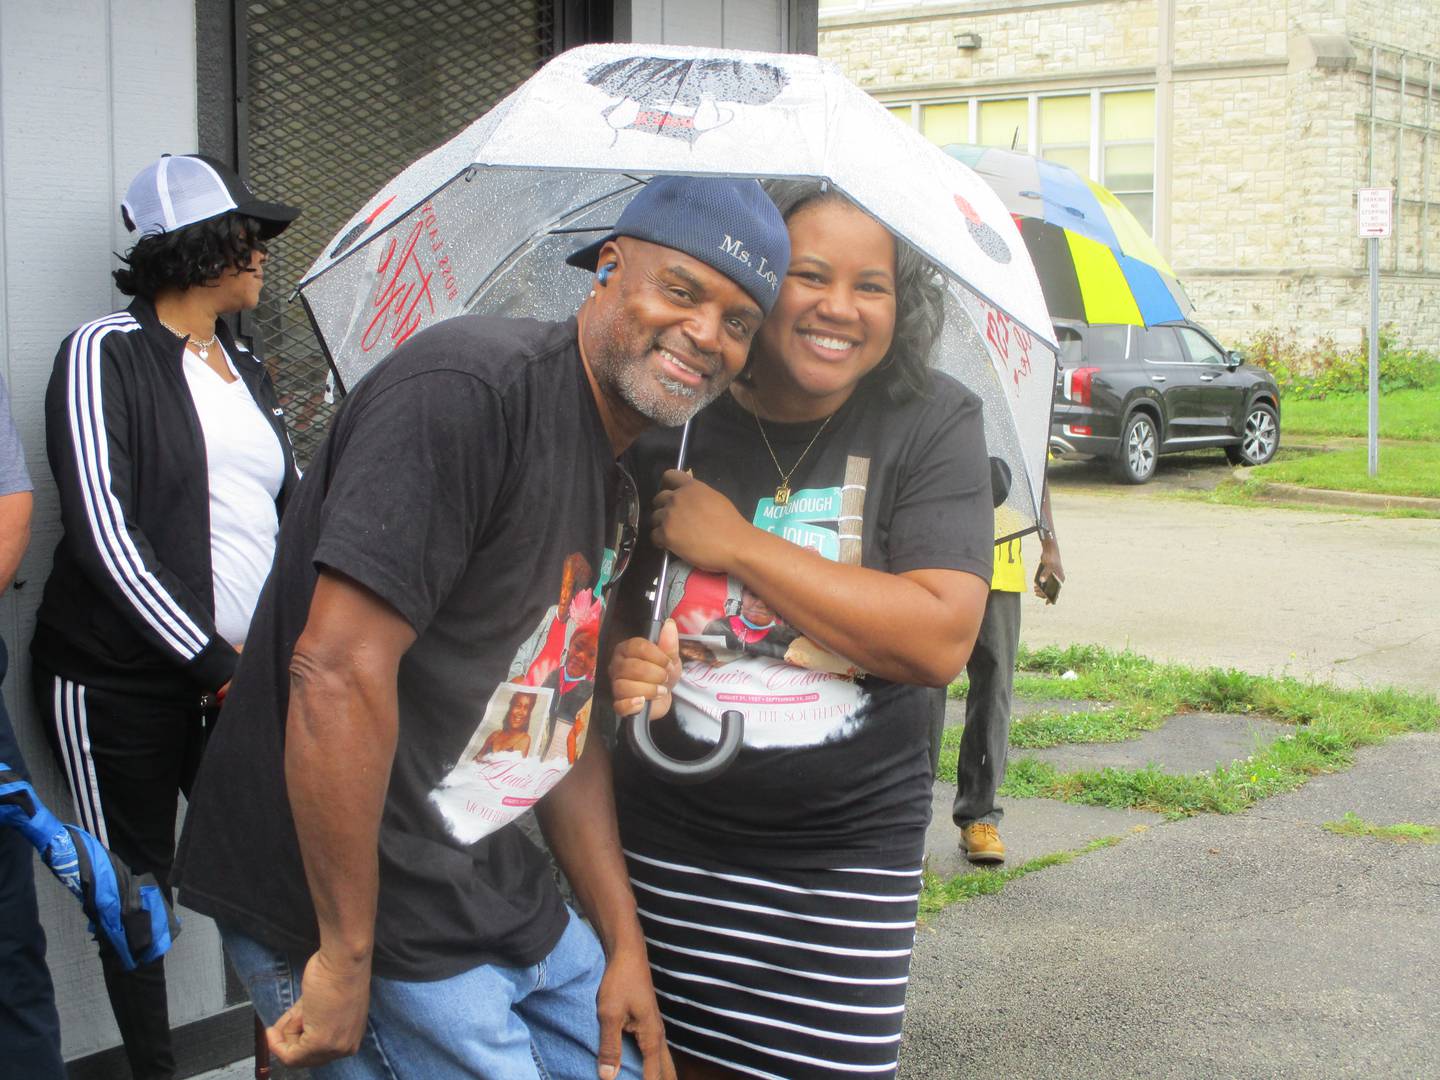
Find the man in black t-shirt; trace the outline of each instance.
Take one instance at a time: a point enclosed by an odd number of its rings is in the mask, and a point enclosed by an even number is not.
[[[574,753],[544,753],[567,702],[551,668],[528,654],[599,615],[615,570],[606,519],[616,482],[614,459],[646,426],[679,424],[723,391],[739,370],[788,264],[789,240],[779,215],[754,181],[658,178],[632,200],[612,233],[568,260],[595,273],[595,287],[573,320],[556,324],[465,315],[414,335],[349,393],[288,511],[232,690],[195,787],[174,875],[184,904],[215,917],[281,1061],[330,1079],[390,1075],[386,1061],[402,1059],[415,1075],[607,1077],[638,1074],[633,1048],[622,1057],[621,1030],[634,1031],[650,1078],[671,1073],[615,824],[604,741],[572,739]],[[512,822],[535,804],[547,840],[605,947],[563,906],[544,858]],[[576,583],[559,611],[560,579],[579,557],[597,570],[593,586]],[[529,744],[493,735],[514,727],[512,703],[529,699]]]

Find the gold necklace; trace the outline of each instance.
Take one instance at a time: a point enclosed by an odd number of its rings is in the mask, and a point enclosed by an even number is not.
[[[775,504],[781,506],[786,505],[791,496],[790,479],[833,417],[834,413],[828,415],[788,472],[782,468],[768,438],[758,413],[758,409],[753,409],[752,414],[755,418],[763,441],[781,478],[780,483],[775,490],[774,499]]]
[[[175,328],[163,320],[159,319],[163,327],[176,336],[183,339],[189,338],[187,344],[195,347],[199,359],[203,362],[208,360],[209,349],[216,343],[218,334],[213,332],[209,339],[201,341],[194,335],[188,335],[184,332]]]

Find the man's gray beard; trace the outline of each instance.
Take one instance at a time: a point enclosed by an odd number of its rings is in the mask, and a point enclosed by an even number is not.
[[[610,368],[614,376],[613,384],[622,399],[639,413],[661,427],[675,427],[683,424],[716,398],[726,388],[722,385],[714,385],[705,395],[696,389],[662,375],[651,378],[645,363],[621,362],[617,364],[603,362],[601,366]]]

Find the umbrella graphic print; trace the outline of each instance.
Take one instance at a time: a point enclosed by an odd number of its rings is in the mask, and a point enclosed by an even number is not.
[[[774,65],[739,59],[678,59],[650,56],[629,56],[597,65],[585,74],[587,82],[620,100],[601,112],[612,128],[642,130],[693,142],[707,131],[729,122],[736,114],[724,102],[764,105],[774,100],[789,81],[784,71]]]

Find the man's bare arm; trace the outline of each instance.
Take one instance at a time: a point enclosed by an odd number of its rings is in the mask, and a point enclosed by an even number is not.
[[[270,1030],[270,1043],[277,1057],[289,1067],[312,1067],[355,1052],[365,1029],[378,888],[378,832],[394,754],[398,724],[397,674],[400,660],[415,640],[414,630],[393,608],[362,586],[340,575],[321,571],[305,627],[295,647],[291,663],[285,770],[289,798],[320,932],[320,948],[305,966],[301,999]]]

